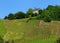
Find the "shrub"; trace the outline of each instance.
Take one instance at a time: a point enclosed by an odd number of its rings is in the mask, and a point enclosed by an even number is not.
[[[44,19],[44,22],[51,22],[51,18],[49,17],[44,17],[43,21]]]

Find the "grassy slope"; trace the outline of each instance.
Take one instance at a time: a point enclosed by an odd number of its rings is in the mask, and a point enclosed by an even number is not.
[[[4,21],[2,20],[0,20],[0,35],[3,36],[6,32],[6,30],[4,26]]]
[[[56,38],[49,39],[45,40],[43,40],[36,38],[38,39],[33,39],[25,41],[24,43],[55,43],[56,39]]]
[[[28,22],[25,21],[28,19],[23,19],[19,20],[14,20],[8,21],[10,20],[5,20],[5,27],[7,30],[7,32],[11,35],[10,38],[12,39],[16,39],[14,40],[19,39],[21,40],[17,42],[24,43],[54,43],[54,42],[58,36],[59,37],[60,37],[59,32],[60,34],[60,22],[58,21],[53,21],[50,23],[46,23],[42,21],[37,20],[33,19],[35,20],[31,20]],[[16,35],[16,34],[17,34],[18,35]],[[7,37],[8,37],[8,36],[7,35]],[[12,36],[12,37],[11,38],[11,36]],[[17,36],[17,39],[16,37]],[[13,37],[15,38],[12,38]],[[48,40],[48,38],[49,38],[49,39]]]

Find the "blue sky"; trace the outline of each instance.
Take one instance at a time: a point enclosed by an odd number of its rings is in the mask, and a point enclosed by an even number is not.
[[[60,5],[60,0],[0,0],[0,18],[2,18],[9,14],[10,13],[15,13],[19,11],[21,11],[25,12],[30,8],[41,8],[41,9],[45,8],[49,5]]]

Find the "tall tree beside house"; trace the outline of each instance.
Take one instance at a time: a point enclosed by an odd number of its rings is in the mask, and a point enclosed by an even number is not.
[[[26,13],[28,16],[34,15],[33,14],[33,9],[31,8],[29,8]]]
[[[41,14],[43,10],[41,9],[39,9],[39,14]]]

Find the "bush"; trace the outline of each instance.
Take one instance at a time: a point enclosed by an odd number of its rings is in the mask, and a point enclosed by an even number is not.
[[[44,17],[43,21],[44,19],[44,22],[51,22],[51,18],[49,17]]]

